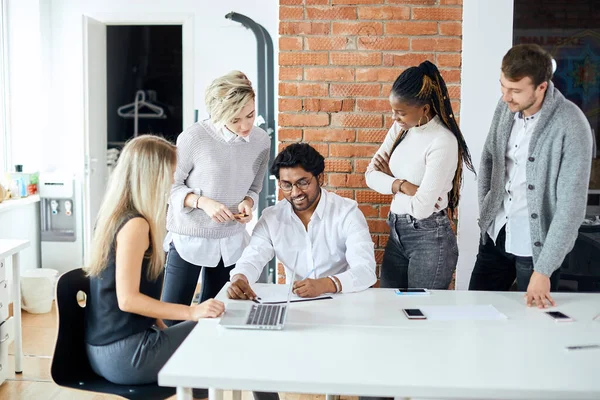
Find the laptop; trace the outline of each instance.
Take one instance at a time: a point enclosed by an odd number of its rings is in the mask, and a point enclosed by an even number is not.
[[[295,260],[286,303],[284,304],[264,304],[234,303],[227,305],[226,310],[219,324],[226,328],[239,329],[281,330],[284,326],[289,308],[295,276],[296,263],[298,258],[297,252]]]

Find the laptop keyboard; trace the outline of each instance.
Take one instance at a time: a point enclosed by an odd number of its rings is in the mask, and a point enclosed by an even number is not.
[[[278,317],[279,313],[280,305],[266,305],[263,304],[259,305],[253,305],[250,311],[247,321],[247,325],[260,325],[273,326],[279,324]]]

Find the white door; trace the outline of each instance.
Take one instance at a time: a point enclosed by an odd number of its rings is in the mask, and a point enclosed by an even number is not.
[[[107,146],[107,81],[106,24],[84,15],[83,20],[84,41],[83,46],[84,59],[85,129],[85,167],[84,190],[84,260],[88,260],[91,241],[95,222],[105,190],[107,174],[106,156]]]

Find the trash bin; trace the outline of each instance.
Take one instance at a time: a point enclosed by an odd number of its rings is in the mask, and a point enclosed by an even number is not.
[[[50,312],[52,308],[52,302],[54,298],[55,286],[57,279],[58,271],[54,269],[40,268],[25,270],[21,272],[21,285],[22,309],[30,313],[37,314],[41,314]]]

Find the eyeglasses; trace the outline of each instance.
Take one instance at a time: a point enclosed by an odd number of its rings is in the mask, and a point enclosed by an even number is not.
[[[305,178],[299,180],[295,183],[291,183],[286,181],[279,181],[279,186],[282,191],[286,192],[290,192],[292,191],[294,186],[295,186],[300,190],[302,191],[307,190],[314,176],[308,180],[304,179]]]

